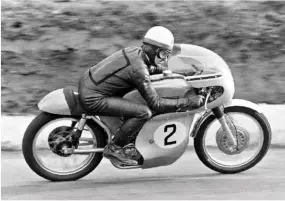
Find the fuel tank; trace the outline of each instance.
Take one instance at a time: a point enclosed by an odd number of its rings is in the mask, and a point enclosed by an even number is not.
[[[173,74],[172,75],[168,75],[158,74],[160,75],[155,75],[151,76],[151,79],[152,85],[155,89],[159,96],[159,97],[164,98],[173,98],[173,99],[177,98],[181,98],[186,96],[187,92],[189,92],[191,88],[191,84],[190,86],[181,76]],[[146,104],[146,102],[145,101],[137,90],[133,90],[125,95],[124,98],[131,100],[137,103]]]

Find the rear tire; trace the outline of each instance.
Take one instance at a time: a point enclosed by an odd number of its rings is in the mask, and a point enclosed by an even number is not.
[[[226,174],[232,174],[241,172],[247,170],[251,168],[261,161],[266,154],[270,146],[271,142],[271,129],[269,123],[264,115],[256,111],[249,108],[238,106],[233,106],[231,107],[225,108],[224,113],[235,112],[244,113],[251,116],[252,117],[259,123],[263,131],[264,137],[263,143],[261,148],[258,154],[251,160],[247,163],[238,167],[234,168],[229,168],[217,165],[211,160],[206,153],[206,152],[203,141],[204,140],[205,132],[207,128],[216,118],[214,115],[210,115],[202,124],[200,127],[201,128],[194,139],[194,147],[197,155],[201,162],[209,168],[215,171]]]
[[[34,155],[33,148],[33,144],[35,137],[38,132],[44,125],[53,120],[65,117],[68,117],[66,116],[57,115],[43,112],[36,116],[33,120],[28,127],[25,132],[22,143],[22,150],[24,158],[27,163],[32,170],[40,176],[48,180],[53,181],[71,181],[79,179],[85,176],[94,170],[98,165],[102,159],[103,155],[102,153],[95,153],[93,158],[91,162],[85,168],[80,171],[73,174],[65,175],[60,175],[49,172],[42,168],[38,163]],[[103,131],[100,127],[90,120],[85,123],[92,129],[96,138],[98,148],[104,148],[106,144],[106,139]],[[78,120],[78,117],[72,117]]]

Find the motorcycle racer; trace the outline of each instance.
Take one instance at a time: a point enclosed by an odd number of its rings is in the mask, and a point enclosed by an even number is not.
[[[105,148],[103,154],[106,158],[114,158],[128,165],[137,165],[138,163],[135,157],[139,155],[134,145],[128,144],[128,138],[135,135],[139,131],[143,125],[152,115],[152,111],[162,113],[173,112],[183,108],[195,109],[201,106],[203,102],[203,96],[195,96],[190,98],[168,99],[159,97],[157,93],[151,84],[150,75],[160,73],[166,69],[159,64],[167,63],[168,58],[171,54],[174,43],[174,38],[171,31],[161,26],[155,26],[148,30],[145,34],[141,48],[135,47],[127,47],[113,54],[89,69],[84,74],[80,79],[78,85],[79,99],[83,108],[88,112],[103,116],[115,116],[124,117],[125,120],[122,126],[115,132],[112,140]],[[122,97],[133,89],[137,89],[146,101],[148,105],[144,105],[135,103]]]

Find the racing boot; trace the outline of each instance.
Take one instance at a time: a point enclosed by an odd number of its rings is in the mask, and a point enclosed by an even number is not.
[[[141,158],[142,160],[142,156],[136,148],[134,144],[133,143],[129,143],[129,144],[123,147],[124,153],[129,157],[134,160],[138,162],[140,161]]]
[[[110,142],[104,149],[103,154],[103,156],[109,159],[116,159],[126,165],[133,166],[134,166],[138,165],[138,161],[134,160],[131,155],[128,155],[125,153],[123,148],[119,146],[114,144],[115,143]]]

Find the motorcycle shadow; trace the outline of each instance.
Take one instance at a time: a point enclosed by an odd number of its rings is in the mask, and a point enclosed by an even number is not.
[[[224,175],[220,173],[208,173],[206,174],[199,174],[183,175],[173,176],[173,175],[165,177],[166,176],[150,176],[135,178],[136,177],[128,178],[119,178],[109,179],[105,181],[97,181],[93,179],[89,179],[84,181],[85,182],[87,182],[95,186],[98,185],[102,187],[104,185],[108,185],[117,184],[121,183],[125,185],[130,184],[149,183],[155,183],[174,182],[172,181],[179,182],[180,178],[183,183],[182,179],[183,180],[187,179],[191,180],[191,178],[194,179],[199,179],[199,178],[203,179],[207,179],[215,177],[220,177]]]

